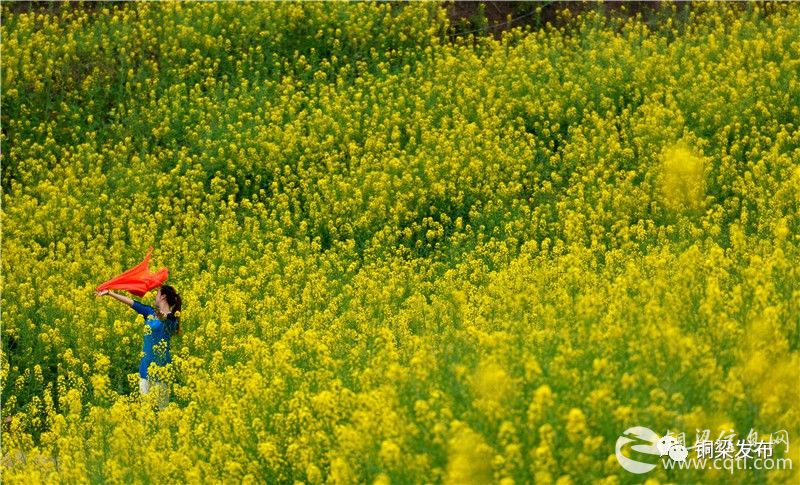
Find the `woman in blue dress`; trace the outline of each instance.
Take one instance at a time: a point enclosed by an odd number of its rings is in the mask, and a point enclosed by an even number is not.
[[[163,409],[169,401],[169,389],[165,383],[152,376],[148,376],[148,366],[154,362],[159,366],[164,366],[172,361],[170,351],[170,340],[173,334],[180,333],[180,313],[182,302],[180,296],[171,285],[161,285],[155,297],[155,308],[141,303],[125,296],[103,290],[94,294],[98,296],[109,295],[131,307],[138,313],[144,317],[146,325],[143,346],[143,356],[140,361],[139,371],[140,379],[140,394],[147,395],[152,387],[156,389],[158,406]]]

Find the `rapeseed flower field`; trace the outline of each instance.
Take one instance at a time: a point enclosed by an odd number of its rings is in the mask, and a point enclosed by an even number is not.
[[[662,4],[663,21],[559,11],[560,23],[506,31],[500,36],[448,36],[449,18],[438,2],[135,3],[85,9],[62,6],[53,13],[13,11],[2,5],[2,478],[5,483],[502,483],[798,483],[800,445],[775,446],[775,458],[792,459],[794,470],[655,469],[643,475],[624,470],[614,450],[623,431],[634,426],[686,432],[687,444],[700,431],[800,435],[800,8],[791,4]],[[149,246],[155,247],[152,264],[170,267],[169,282],[183,295],[182,334],[171,339],[173,363],[153,371],[171,387],[171,403],[159,411],[137,389],[143,320],[127,307],[93,296],[94,286],[140,261]],[[154,292],[137,300],[153,305]]]

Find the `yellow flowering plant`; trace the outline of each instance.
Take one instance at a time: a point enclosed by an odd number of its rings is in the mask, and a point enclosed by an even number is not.
[[[616,440],[632,425],[684,430],[690,440],[695,429],[800,433],[797,410],[800,337],[800,156],[800,83],[797,79],[800,11],[789,4],[658,4],[651,18],[589,9],[549,15],[544,4],[531,11],[532,26],[511,28],[495,36],[454,35],[446,9],[434,2],[135,3],[92,7],[64,5],[46,11],[2,4],[2,221],[2,474],[8,483],[53,482],[441,483],[548,483],[711,482],[732,478],[711,470],[655,469],[643,478],[623,470],[614,454]],[[137,371],[142,341],[141,318],[129,309],[86,300],[92,286],[156,243],[189,302],[184,338],[171,341],[172,364],[152,371],[171,386],[171,405],[161,410],[143,404]],[[794,484],[798,472],[777,469],[738,473],[735,481]],[[775,446],[781,457],[800,461],[800,447]]]

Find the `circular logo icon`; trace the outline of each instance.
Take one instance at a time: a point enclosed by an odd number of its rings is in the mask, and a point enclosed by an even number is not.
[[[660,456],[663,456],[668,454],[671,447],[679,443],[676,438],[667,434],[658,441],[657,446]]]
[[[617,460],[624,469],[632,473],[640,474],[648,472],[656,467],[657,460],[662,454],[658,446],[660,439],[656,433],[648,428],[640,426],[635,426],[624,431],[623,435],[618,438],[615,449]],[[673,443],[668,443],[671,445],[667,449],[671,448]]]
[[[682,462],[686,459],[688,455],[688,451],[686,447],[679,444],[675,444],[669,449],[668,453],[670,458],[674,461],[678,462]]]

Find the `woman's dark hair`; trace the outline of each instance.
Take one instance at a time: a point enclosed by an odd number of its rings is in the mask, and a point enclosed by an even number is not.
[[[167,303],[170,308],[170,312],[166,315],[166,328],[170,336],[177,333],[180,334],[181,330],[180,325],[180,312],[182,305],[182,301],[180,295],[176,292],[175,288],[169,285],[162,285],[160,288],[161,294],[165,296]]]

